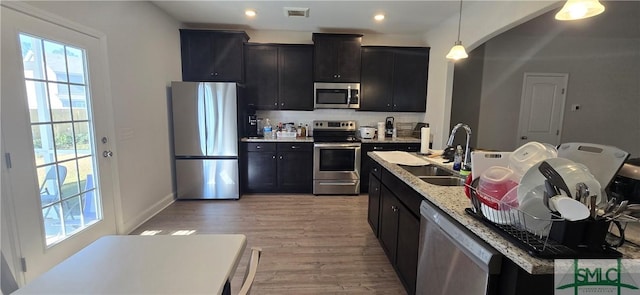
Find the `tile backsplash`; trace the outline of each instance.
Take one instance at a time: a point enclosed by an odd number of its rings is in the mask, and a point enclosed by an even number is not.
[[[363,126],[370,126],[375,127],[378,122],[384,122],[386,117],[394,117],[395,123],[404,122],[424,122],[424,113],[387,112],[365,112],[343,109],[319,109],[312,111],[257,111],[257,117],[265,119],[268,118],[273,125],[279,122],[293,122],[297,125],[299,123],[312,125],[312,121],[317,120],[354,120],[358,122],[358,127]]]

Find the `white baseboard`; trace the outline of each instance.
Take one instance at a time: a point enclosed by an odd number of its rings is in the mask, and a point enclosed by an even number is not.
[[[153,217],[161,211],[170,205],[175,202],[174,194],[171,193],[160,200],[150,207],[139,214],[138,217],[128,222],[123,225],[123,232],[120,234],[130,234],[134,230]]]

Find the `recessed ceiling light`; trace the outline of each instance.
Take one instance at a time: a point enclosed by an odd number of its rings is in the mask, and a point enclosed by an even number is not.
[[[374,16],[374,19],[377,21],[381,21],[385,19],[385,15],[383,14],[378,14]]]
[[[245,13],[246,16],[251,17],[255,17],[256,15],[256,11],[252,10],[246,10]]]

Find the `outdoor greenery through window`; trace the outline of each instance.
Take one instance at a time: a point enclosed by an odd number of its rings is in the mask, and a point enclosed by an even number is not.
[[[101,206],[97,188],[93,128],[90,109],[90,98],[86,70],[86,58],[84,49],[20,33],[20,40],[33,143],[35,154],[35,164],[38,176],[43,223],[47,245],[52,245],[70,236],[102,218]]]

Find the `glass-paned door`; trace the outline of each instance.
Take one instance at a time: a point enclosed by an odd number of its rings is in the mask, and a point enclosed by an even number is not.
[[[3,210],[11,210],[9,214],[3,214],[3,236],[13,246],[8,262],[16,270],[14,274],[21,285],[30,281],[102,236],[117,233],[114,191],[114,180],[117,175],[116,162],[112,155],[113,114],[108,93],[107,47],[104,35],[89,28],[44,14],[23,4],[3,1],[0,5],[1,58],[1,114],[2,156],[2,194]]]
[[[93,125],[90,109],[90,97],[87,85],[85,50],[69,45],[22,33],[19,35],[30,120],[38,179],[44,231],[47,246],[56,243],[74,234],[101,219],[101,205],[94,179],[96,174],[95,163]]]

